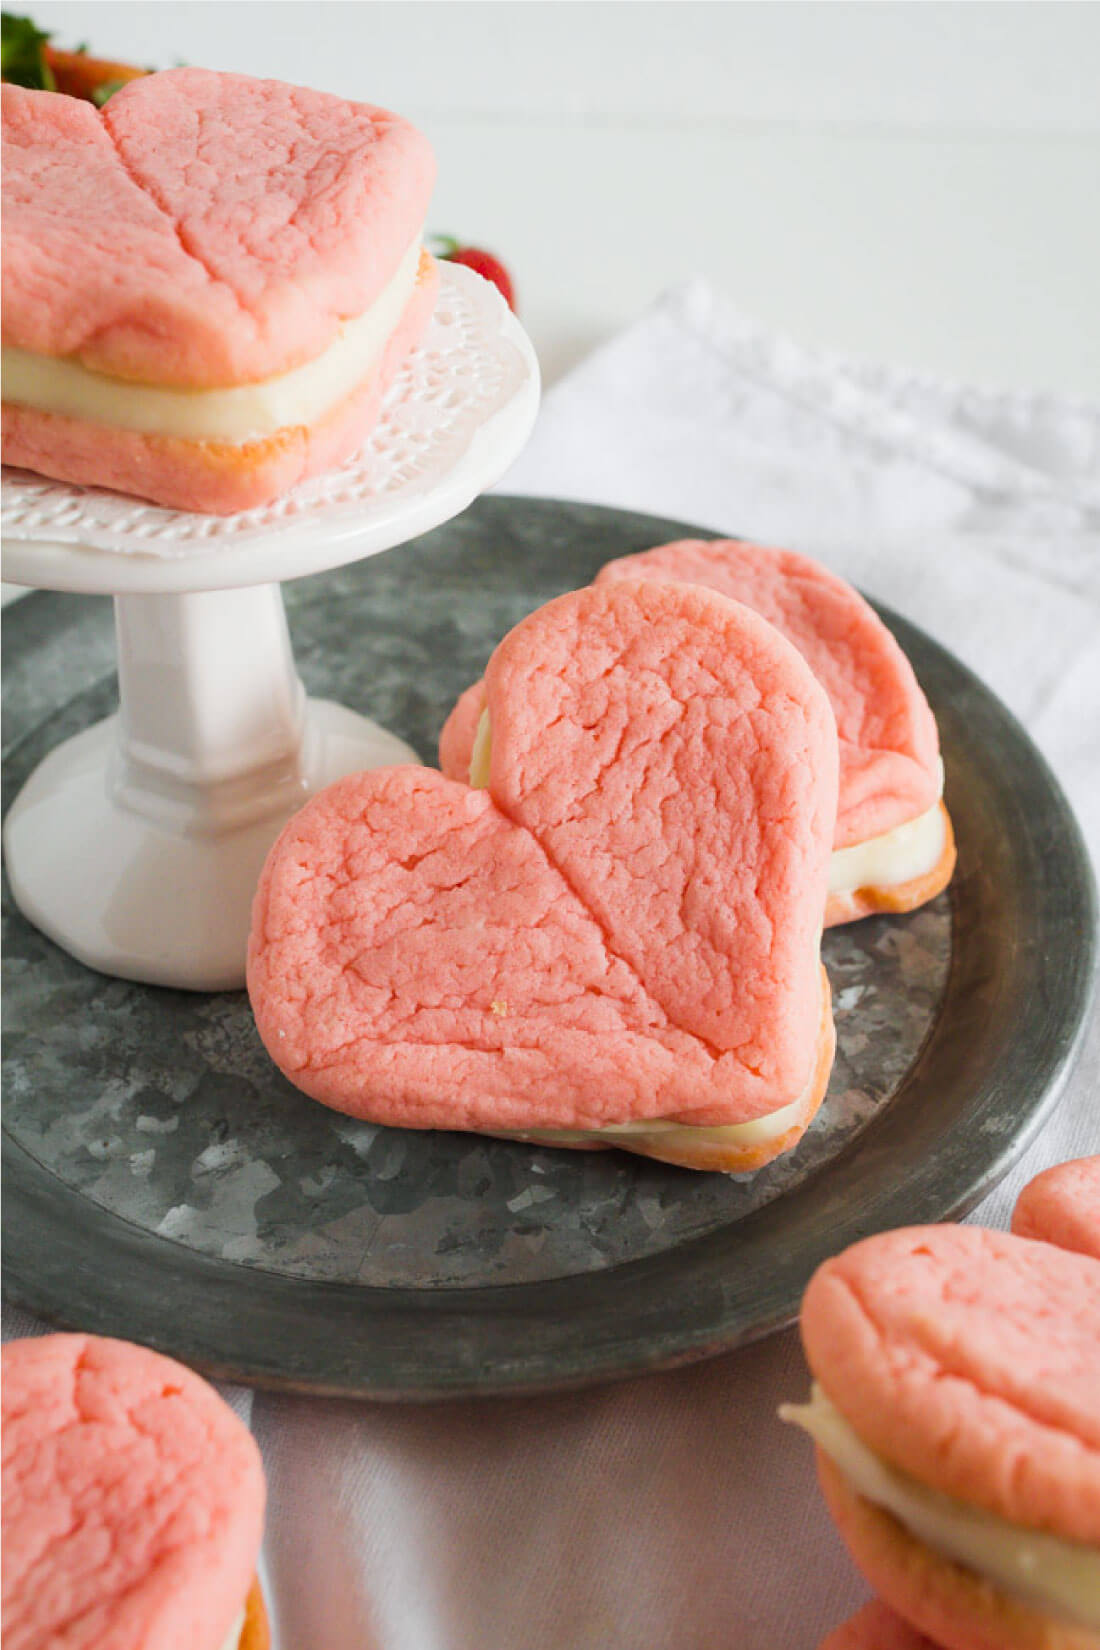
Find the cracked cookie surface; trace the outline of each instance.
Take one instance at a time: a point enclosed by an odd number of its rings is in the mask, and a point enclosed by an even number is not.
[[[264,1612],[251,1586],[262,1534],[264,1488],[259,1453],[251,1434],[207,1383],[175,1361],[126,1342],[68,1333],[10,1342],[3,1347],[3,1632],[8,1650],[40,1650],[60,1643],[75,1650],[138,1650],[152,1644],[218,1650],[247,1603],[253,1617],[251,1645],[266,1643],[256,1624]]]
[[[479,791],[414,766],[354,776],[326,790],[289,823],[267,861],[255,902],[248,982],[259,1031],[272,1057],[300,1088],[336,1108],[397,1125],[519,1132],[528,1129],[592,1129],[646,1118],[713,1127],[756,1119],[799,1099],[818,1071],[823,1033],[819,938],[836,788],[836,736],[827,699],[796,651],[759,617],[715,594],[683,586],[631,582],[569,593],[527,618],[497,647],[486,676],[494,727],[488,789]]]

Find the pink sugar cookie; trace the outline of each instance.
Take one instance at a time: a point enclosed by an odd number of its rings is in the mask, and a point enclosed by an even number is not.
[[[224,512],[256,503],[352,453],[374,421],[383,390],[430,316],[435,276],[429,259],[417,274],[419,241],[434,175],[430,147],[412,126],[386,111],[278,82],[181,68],[132,80],[99,111],[86,101],[4,85],[3,261],[4,459],[69,480],[101,483],[181,507]]]
[[[177,1362],[125,1342],[74,1333],[10,1342],[3,1347],[3,1629],[5,1650],[219,1650],[230,1642],[244,1650],[267,1650],[267,1623],[254,1575],[263,1526],[264,1486],[259,1453],[250,1434],[208,1384]]]
[[[598,573],[596,582],[626,578],[678,579],[712,588],[748,606],[772,623],[801,653],[828,694],[836,718],[840,751],[840,784],[834,848],[843,849],[889,831],[933,807],[940,797],[939,748],[935,721],[903,650],[858,591],[820,564],[796,552],[730,540],[702,541],[684,540],[610,562]]]
[[[1100,1265],[1086,1257],[979,1228],[936,1226],[889,1232],[861,1242],[818,1269],[803,1299],[801,1336],[817,1387],[808,1407],[783,1411],[815,1437],[822,1489],[851,1554],[884,1603],[948,1650],[1097,1650],[1100,1634]]]
[[[107,377],[200,390],[262,380],[314,359],[336,338],[346,318],[364,313],[379,296],[422,229],[435,173],[427,140],[398,115],[277,81],[183,67],[132,80],[101,111],[81,100],[4,85],[4,342],[46,356],[72,357]]]
[[[827,1636],[818,1650],[943,1650],[937,1645],[876,1599]]]
[[[1100,1155],[1062,1163],[1040,1174],[1025,1187],[1016,1203],[1011,1222],[1013,1232],[1023,1237],[1041,1240],[1100,1260],[1100,1159]]]
[[[715,590],[761,613],[799,650],[828,694],[836,718],[840,750],[838,814],[833,846],[838,853],[865,845],[938,810],[939,818],[928,828],[929,844],[899,841],[864,867],[837,859],[826,924],[851,920],[877,910],[908,911],[932,898],[950,879],[955,856],[949,821],[940,803],[941,774],[936,723],[904,652],[867,602],[846,582],[804,555],[731,540],[684,540],[612,561],[599,571],[595,583],[641,578],[682,581]],[[476,686],[459,698],[440,738],[440,767],[451,777],[467,776],[480,707]]]
[[[440,769],[448,777],[464,783],[468,782],[478,726],[486,704],[485,681],[481,678],[462,693],[449,714],[440,733],[438,752]]]
[[[665,1157],[686,1149],[670,1125],[711,1131],[786,1114],[773,1140],[691,1142],[693,1166],[755,1166],[796,1141],[822,1098],[833,1050],[827,991],[818,953],[836,778],[835,735],[827,699],[796,652],[754,613],[711,593],[682,586],[626,583],[568,594],[528,617],[498,646],[485,677],[492,732],[489,789],[478,791],[413,766],[355,776],[323,791],[289,823],[267,859],[254,906],[248,982],[257,1024],[268,1051],[294,1083],[325,1104],[384,1123],[525,1134],[655,1124],[662,1127],[614,1139],[561,1139],[561,1145],[619,1144]]]

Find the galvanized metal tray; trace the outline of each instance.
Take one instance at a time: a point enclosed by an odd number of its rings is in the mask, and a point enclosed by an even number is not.
[[[243,994],[204,996],[132,985],[85,970],[25,922],[4,892],[5,1029],[4,1255],[7,1293],[53,1322],[149,1343],[216,1375],[283,1388],[404,1400],[573,1385],[708,1356],[789,1323],[815,1264],[858,1237],[885,1227],[960,1216],[1003,1175],[1057,1100],[1083,1026],[1091,980],[1096,908],[1087,858],[1071,813],[1043,760],[1013,718],[961,664],[899,616],[886,612],[938,715],[960,863],[950,892],[912,917],[872,919],[825,935],[838,1032],[838,1057],[825,1106],[798,1150],[754,1177],[702,1176],[618,1154],[570,1154],[464,1135],[387,1130],[327,1112],[295,1091],[266,1060]],[[607,558],[698,531],[677,522],[560,502],[494,498],[391,555],[300,582],[285,591],[297,656],[308,690],[369,711],[431,759],[441,720],[507,628],[548,597],[587,581]],[[110,710],[115,692],[110,604],[92,597],[37,594],[5,613],[5,805],[46,750]]]

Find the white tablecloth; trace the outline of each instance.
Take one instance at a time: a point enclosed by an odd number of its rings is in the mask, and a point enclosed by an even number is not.
[[[803,1393],[808,1377],[791,1332],[702,1366],[569,1396],[404,1409],[230,1393],[252,1423],[265,1455],[271,1496],[265,1562],[283,1650],[813,1650],[822,1635],[867,1596],[823,1513],[805,1440],[775,1420],[777,1402]],[[976,670],[1028,726],[1059,774],[1100,862],[1100,407],[1026,395],[996,395],[815,355],[751,325],[700,280],[671,294],[550,392],[532,443],[504,483],[505,489],[618,504],[806,550],[915,620]],[[1020,1185],[1046,1164],[1100,1149],[1100,1023],[1096,1023],[1062,1105],[1029,1154],[974,1218],[1003,1226]],[[23,1314],[7,1313],[5,1334],[33,1329]]]

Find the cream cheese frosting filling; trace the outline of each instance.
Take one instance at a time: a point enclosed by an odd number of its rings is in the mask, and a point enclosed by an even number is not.
[[[46,356],[8,346],[2,349],[3,399],[35,410],[148,435],[240,445],[270,437],[283,428],[312,425],[349,396],[369,374],[398,325],[415,286],[421,251],[419,235],[406,253],[391,280],[368,310],[343,322],[336,338],[319,356],[290,371],[254,383],[209,390],[184,390],[129,382],[92,371],[73,359]]]
[[[239,1650],[240,1643],[246,1620],[246,1609],[242,1606],[219,1650]]]
[[[805,1429],[860,1496],[891,1513],[912,1535],[936,1553],[978,1573],[998,1587],[1045,1612],[1095,1630],[1100,1628],[1100,1551],[1021,1526],[925,1486],[871,1451],[815,1382],[807,1405],[783,1405],[779,1416]]]
[[[813,1078],[802,1093],[794,1102],[760,1117],[737,1124],[709,1127],[696,1127],[658,1118],[607,1125],[590,1130],[532,1130],[508,1136],[530,1142],[564,1146],[613,1141],[618,1138],[659,1140],[682,1147],[742,1147],[769,1143],[799,1121]]]
[[[901,884],[925,875],[936,866],[943,852],[946,827],[938,798],[929,810],[890,831],[831,854],[828,887],[829,894],[851,893],[863,888]],[[489,711],[484,709],[479,720],[470,762],[469,783],[472,789],[488,788],[491,757],[491,724]],[[943,788],[942,761],[940,767],[940,796]]]
[[[481,713],[478,723],[473,747],[471,753],[468,781],[471,789],[487,789],[489,785],[491,757],[491,722],[489,710],[485,709]]]
[[[885,887],[910,881],[926,874],[936,866],[943,852],[946,828],[941,806],[944,779],[942,761],[939,765],[940,784],[937,800],[930,809],[887,832],[831,853],[828,889],[830,894],[852,893],[862,888]]]

